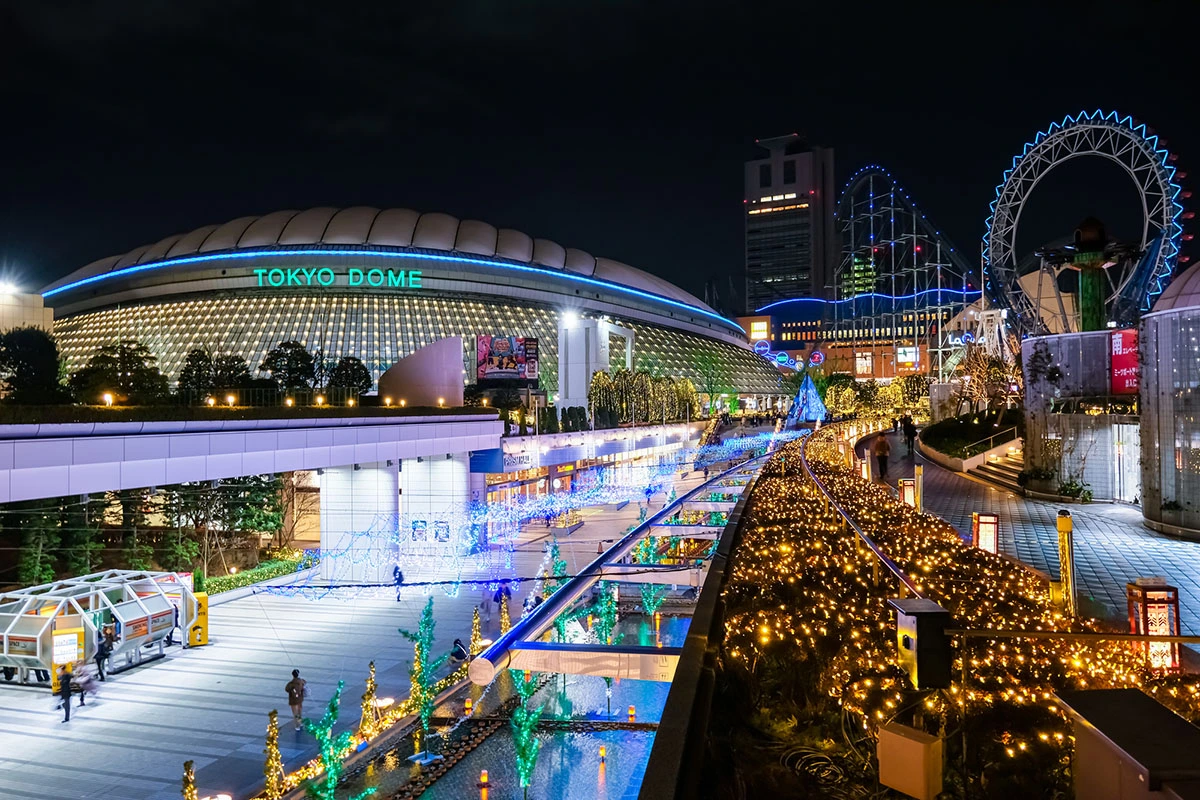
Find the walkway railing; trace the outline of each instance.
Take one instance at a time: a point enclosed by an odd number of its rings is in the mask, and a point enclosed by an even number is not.
[[[817,477],[810,467],[807,457],[807,447],[813,437],[808,437],[801,444],[801,462],[805,473],[819,489],[830,504],[876,558],[876,574],[879,565],[883,565],[894,575],[901,586],[902,594],[906,591],[915,597],[923,597],[913,580],[888,556],[880,548],[862,529],[833,497],[827,488]],[[868,428],[862,431],[864,434],[884,429],[881,427],[874,429]],[[878,573],[874,579],[878,583]]]
[[[720,598],[728,579],[732,553],[740,537],[741,517],[756,482],[756,476],[747,484],[720,537],[697,602],[661,717],[639,793],[641,800],[668,800],[701,797],[699,783],[707,745],[707,732],[714,688],[717,650],[724,639],[724,604]]]
[[[1011,426],[990,436],[967,445],[962,448],[963,458],[968,458],[991,449],[997,445],[994,442],[997,438],[1012,433],[1013,435],[1001,441],[1002,444],[1007,441],[1016,440],[1017,426]],[[986,446],[976,448],[986,442]]]

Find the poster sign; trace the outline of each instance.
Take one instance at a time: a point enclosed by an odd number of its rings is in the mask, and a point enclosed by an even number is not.
[[[479,335],[477,339],[477,380],[481,381],[502,379],[537,380],[539,351],[538,340],[534,338]]]
[[[413,541],[426,541],[427,521],[423,520],[412,520],[412,532],[411,536]]]
[[[1137,329],[1127,329],[1111,332],[1110,337],[1111,369],[1111,393],[1115,395],[1124,394],[1137,394],[1139,387],[1138,341]]]
[[[912,346],[902,346],[897,348],[897,361],[902,364],[911,365],[917,364],[919,360],[919,348]]]
[[[167,631],[174,627],[175,610],[171,610],[157,613],[151,617],[150,630],[151,634]]]
[[[444,521],[436,521],[434,527],[434,534],[436,542],[448,542],[450,539],[450,527],[448,522]]]
[[[36,638],[26,637],[10,636],[8,639],[8,652],[10,656],[18,656],[37,657],[38,644]]]
[[[123,628],[123,634],[126,639],[134,639],[147,636],[149,632],[149,620],[147,616],[127,622]]]
[[[60,631],[55,631],[53,637],[53,664],[69,664],[83,659],[83,629],[68,629]]]

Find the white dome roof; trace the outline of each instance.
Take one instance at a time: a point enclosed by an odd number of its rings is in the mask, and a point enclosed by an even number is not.
[[[335,208],[321,207],[302,211],[286,210],[255,217],[243,217],[218,225],[210,225],[92,263],[44,288],[44,292],[87,278],[133,266],[198,255],[247,248],[290,246],[389,248],[417,248],[486,257],[568,271],[634,288],[711,312],[711,308],[697,298],[665,280],[625,264],[593,256],[580,250],[566,248],[546,239],[534,239],[516,230],[500,229],[476,220],[460,220],[444,213],[422,213],[406,209],[380,209],[368,207]]]
[[[1200,306],[1200,261],[1182,273],[1175,276],[1154,305],[1153,311],[1158,312]]]

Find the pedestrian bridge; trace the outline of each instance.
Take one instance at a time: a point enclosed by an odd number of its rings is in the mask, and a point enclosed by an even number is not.
[[[330,416],[279,419],[81,423],[0,426],[0,503],[300,470],[324,469],[498,449],[503,426],[493,413],[415,416]]]

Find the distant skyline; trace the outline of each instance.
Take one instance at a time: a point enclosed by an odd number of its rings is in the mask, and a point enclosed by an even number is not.
[[[791,3],[526,3],[450,2],[412,13],[397,4],[307,5],[260,0],[166,4],[139,0],[120,5],[74,2],[68,11],[37,0],[14,0],[0,9],[0,63],[13,78],[0,87],[8,122],[0,131],[6,164],[0,187],[0,272],[32,291],[86,263],[207,224],[284,208],[363,205],[408,207],[486,221],[635,265],[701,295],[705,279],[740,275],[743,265],[742,162],[757,155],[753,140],[794,132],[834,150],[838,185],[867,162],[889,168],[941,230],[976,260],[994,187],[1023,144],[1052,121],[1084,109],[1113,109],[1142,119],[1167,139],[1182,171],[1200,168],[1200,138],[1186,80],[1195,72],[1185,45],[1163,43],[1162,28],[1186,15],[1183,2],[1136,8],[1117,3],[881,6],[854,4],[835,9]],[[1140,213],[1132,183],[1118,166],[1081,158],[1051,173],[1027,207],[1017,242],[1023,252],[1063,235],[1088,214],[1100,217],[1117,238],[1136,238]]]

